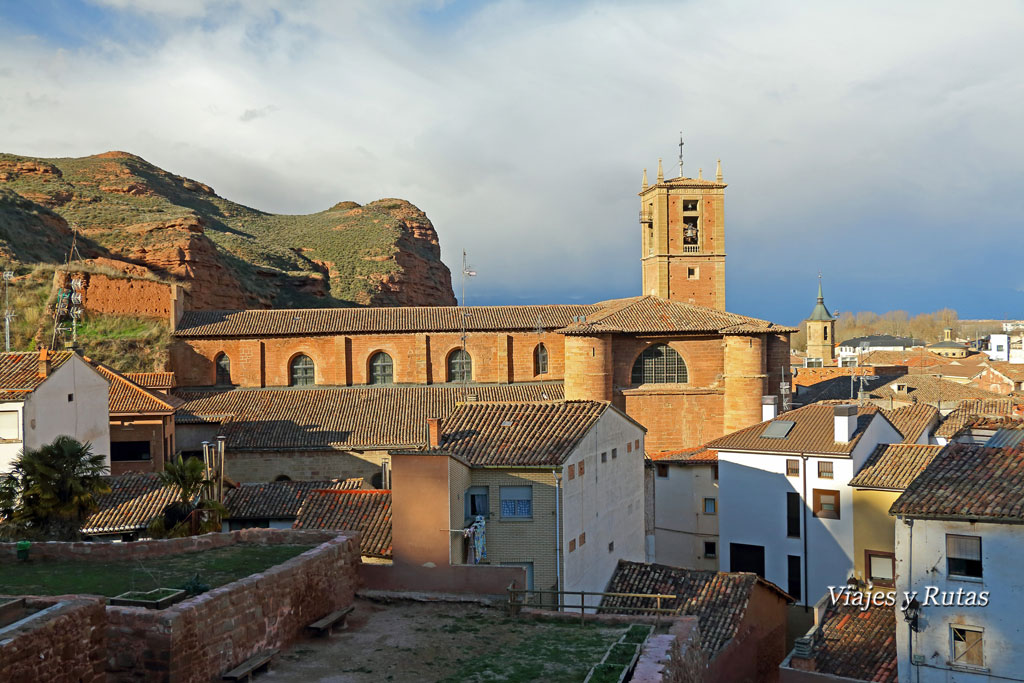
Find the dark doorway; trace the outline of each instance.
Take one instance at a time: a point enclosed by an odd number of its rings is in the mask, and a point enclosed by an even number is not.
[[[765,575],[765,550],[764,546],[753,545],[734,543],[730,543],[730,571],[735,572],[752,572],[763,578]]]

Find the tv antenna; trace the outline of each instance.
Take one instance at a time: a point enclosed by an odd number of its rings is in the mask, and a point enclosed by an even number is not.
[[[51,348],[56,348],[58,333],[63,339],[70,332],[72,345],[77,344],[77,333],[79,321],[84,313],[84,281],[80,278],[72,278],[69,282],[65,276],[64,287],[58,288],[56,301],[54,305],[54,321]],[[69,274],[72,261],[82,258],[77,246],[77,234],[78,228],[77,224],[72,224],[73,233],[71,245],[64,266],[65,275]]]

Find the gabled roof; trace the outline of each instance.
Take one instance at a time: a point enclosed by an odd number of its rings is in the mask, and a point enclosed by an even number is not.
[[[850,487],[877,489],[904,490],[919,475],[944,447],[936,445],[903,444],[879,444],[860,470],[849,483]]]
[[[744,619],[752,593],[758,585],[777,594],[783,601],[792,602],[792,598],[776,586],[752,573],[729,573],[706,570],[687,569],[661,564],[649,564],[620,560],[606,590],[610,593],[631,593],[677,595],[677,600],[662,600],[662,609],[675,609],[678,614],[698,616],[702,644],[712,660],[735,635]],[[656,600],[652,598],[618,597],[603,597],[600,608],[601,613],[615,613],[620,607],[656,608]],[[630,610],[621,613],[632,615],[642,613]]]
[[[147,413],[162,414],[169,414],[174,412],[174,406],[169,398],[158,392],[147,389],[133,381],[126,376],[104,365],[97,363],[92,364],[110,383],[109,398],[109,414],[143,414]]]
[[[912,444],[918,441],[928,427],[939,420],[939,409],[927,404],[914,404],[890,410],[882,410],[883,415],[889,420],[904,437],[904,443]]]
[[[989,361],[987,364],[995,371],[1011,380],[1015,382],[1024,382],[1024,364],[1017,364],[1004,361]]]
[[[835,442],[834,405],[811,404],[782,414],[773,420],[763,422],[708,442],[707,447],[721,451],[737,451],[849,455],[854,449],[870,421],[878,414],[878,407],[871,405],[862,405],[857,407],[858,421],[853,437],[847,443]],[[793,422],[792,426],[782,438],[770,438],[762,436],[772,423]]]
[[[292,528],[305,529],[355,530],[361,533],[361,555],[388,558],[392,557],[392,519],[391,506],[392,498],[390,490],[313,490],[304,501]]]
[[[494,385],[423,385],[419,386],[273,389],[237,389],[221,392],[177,390],[176,395],[186,400],[175,415],[178,423],[222,423],[221,432],[228,437],[227,446],[237,450],[330,450],[356,448],[398,448],[422,445],[427,441],[427,417],[445,417],[470,394],[481,401],[540,401],[562,399],[564,385],[560,382]]]
[[[1017,422],[1024,419],[1024,404],[1018,403],[1013,399],[995,399],[991,400],[966,400],[959,403],[956,409],[949,413],[935,432],[935,436],[949,439],[954,437],[965,429],[977,427],[981,429],[997,429],[1002,426],[1011,426]]]
[[[237,487],[226,491],[224,497],[224,506],[228,509],[228,519],[295,519],[304,500],[314,490],[348,490],[364,488],[365,482],[360,478],[341,480],[316,481],[290,481],[242,483]]]
[[[461,458],[472,466],[530,466],[559,465],[567,458],[607,410],[615,410],[608,402],[590,401],[563,401],[538,403],[467,403],[458,405],[443,422],[439,450]]]
[[[148,389],[168,390],[174,387],[175,383],[175,372],[144,372],[142,373],[124,373],[126,377],[132,381]]]
[[[82,527],[82,534],[95,535],[132,532],[145,529],[152,520],[162,515],[164,508],[177,500],[177,491],[171,487],[164,486],[156,473],[130,473],[124,475],[106,478],[112,492],[97,497],[99,509],[86,520]]]
[[[938,404],[939,401],[950,404],[955,401],[966,399],[1002,398],[1000,394],[928,375],[919,375],[913,374],[900,377],[874,390],[870,394],[872,398],[892,399],[898,401],[908,401],[915,400],[920,403]],[[896,384],[904,384],[908,387],[906,393],[902,393],[896,390]]]
[[[1024,451],[1020,448],[992,448],[980,445],[953,443],[946,446],[893,504],[889,514],[920,518],[988,521],[995,522],[1024,523]]]
[[[46,377],[39,377],[39,366],[40,352],[0,352],[0,401],[17,401],[24,400],[37,388],[41,385]],[[51,366],[51,373],[67,362],[75,354],[71,351],[47,351]]]
[[[867,393],[902,375],[888,375],[874,376],[874,379],[867,379],[862,376],[854,376],[851,382],[851,375],[843,375],[829,378],[809,385],[801,386],[796,401],[805,405],[822,401],[851,401],[857,399],[862,386]]]
[[[825,611],[819,628],[815,633],[810,659],[815,663],[812,671],[833,676],[840,676],[847,680],[870,681],[876,683],[896,683],[898,679],[895,610],[891,607],[876,607],[863,611],[858,606],[839,603],[828,605]]]
[[[174,333],[178,337],[261,337],[279,335],[410,332],[460,332],[465,324],[466,331],[488,331],[558,329],[570,334],[581,318],[587,321],[585,325],[600,325],[600,332],[794,332],[795,328],[776,326],[767,321],[649,296],[641,296],[586,305],[435,307],[393,307],[222,311],[189,311],[184,314]]]

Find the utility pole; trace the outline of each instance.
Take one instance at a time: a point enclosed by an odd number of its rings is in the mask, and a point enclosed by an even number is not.
[[[9,293],[10,283],[14,275],[13,271],[9,270],[3,270],[3,276],[5,301],[4,322],[5,344],[5,350],[9,353],[11,349],[10,338],[10,325],[11,321],[14,316],[9,305]]]

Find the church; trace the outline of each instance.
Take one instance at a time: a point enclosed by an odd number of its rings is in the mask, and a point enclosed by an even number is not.
[[[476,401],[536,401],[591,400],[609,402],[646,428],[646,454],[689,448],[761,421],[763,396],[780,396],[781,383],[788,384],[789,338],[793,328],[725,311],[724,188],[720,163],[714,180],[680,177],[665,179],[660,160],[656,180],[649,184],[645,170],[639,196],[641,293],[637,296],[582,305],[484,306],[214,311],[185,311],[176,322],[170,360],[184,404],[178,411],[179,446],[187,452],[219,433],[228,437],[228,475],[238,480],[309,479],[361,476],[377,480],[388,450],[415,447],[427,442],[427,418],[444,418],[460,403]]]

